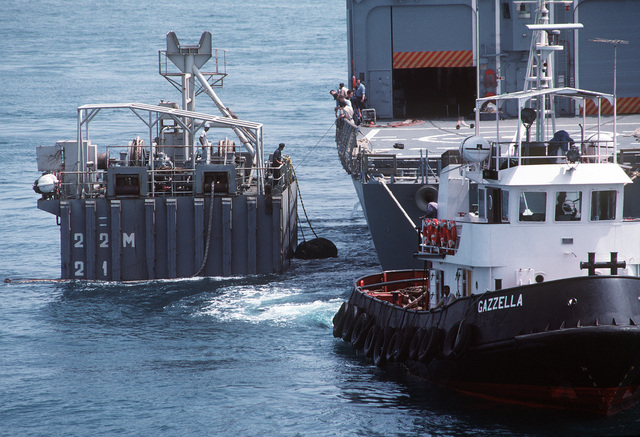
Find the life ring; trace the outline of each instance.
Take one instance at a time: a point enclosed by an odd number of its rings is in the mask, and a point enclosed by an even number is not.
[[[376,341],[380,327],[375,325],[368,331],[366,339],[364,344],[363,351],[365,356],[370,358],[373,354]]]
[[[419,328],[413,335],[410,342],[408,358],[411,360],[417,360],[418,358],[420,345],[423,337],[427,331],[423,328]]]
[[[363,312],[358,317],[355,324],[352,332],[351,341],[352,347],[357,350],[361,349],[364,345],[368,333],[375,321],[373,317]]]
[[[344,323],[341,336],[344,341],[350,341],[354,325],[355,317],[358,314],[354,314],[357,308],[349,306],[348,305],[344,320]]]
[[[393,334],[393,328],[387,327],[379,330],[376,340],[373,352],[373,358],[375,366],[383,367],[386,363],[386,354],[389,343],[391,338]]]
[[[456,224],[452,219],[448,224],[448,243],[449,253],[453,255],[455,247],[456,246],[457,236]]]
[[[434,326],[428,330],[421,343],[420,353],[418,357],[418,360],[426,364],[430,362],[433,358],[439,354],[442,349],[442,340],[443,336],[441,330]]]
[[[333,318],[333,336],[339,339],[342,335],[342,332],[347,303],[343,302],[340,308]]]
[[[441,224],[440,243],[440,247],[445,248],[447,247],[449,237],[448,230],[448,222],[447,220],[443,220]]]
[[[430,241],[432,246],[437,246],[438,236],[438,232],[439,224],[437,219],[435,219],[431,221],[431,229],[429,233],[430,237]]]
[[[427,218],[423,218],[422,223],[421,235],[423,239],[428,239],[428,231],[430,223],[431,220]]]
[[[429,240],[428,229],[430,221],[430,219],[424,218],[423,217],[421,224],[421,228],[420,232],[421,242],[422,245],[429,245]]]
[[[444,357],[456,359],[466,352],[471,342],[473,333],[471,325],[462,321],[458,321],[449,330],[445,339],[443,351]]]

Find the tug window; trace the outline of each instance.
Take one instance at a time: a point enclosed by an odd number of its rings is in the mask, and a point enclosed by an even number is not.
[[[616,200],[616,190],[608,190],[606,191],[593,191],[591,198],[591,220],[597,221],[608,220],[615,220]]]
[[[561,191],[556,193],[555,220],[558,221],[581,221],[582,211],[581,205],[582,203],[582,192],[571,192]]]
[[[486,218],[486,210],[485,193],[485,189],[478,189],[478,214],[479,218],[484,219]]]
[[[544,222],[546,214],[546,192],[521,192],[519,202],[519,220],[522,222]]]
[[[510,220],[509,219],[509,192],[504,190],[501,193],[501,208],[502,222],[507,224]]]

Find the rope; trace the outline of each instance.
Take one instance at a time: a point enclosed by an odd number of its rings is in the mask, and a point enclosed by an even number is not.
[[[208,259],[208,255],[210,246],[211,238],[212,227],[214,207],[214,183],[212,180],[211,185],[211,203],[210,207],[208,227],[207,234],[207,238],[203,260],[203,261],[199,269],[193,276],[194,277],[199,275],[204,270],[206,263]]]
[[[307,214],[306,210],[301,194],[300,188],[300,184],[298,182],[297,185],[298,196],[305,215],[305,217],[310,228],[315,237],[318,238],[318,237],[310,222],[309,218]],[[292,172],[293,170],[294,178],[298,181],[299,181],[295,172],[295,168],[291,165]]]
[[[335,124],[335,119],[334,121],[320,139],[316,144],[317,145],[313,146],[305,156],[305,157],[298,161],[297,167],[298,167],[302,164],[315,148],[317,148],[320,143],[327,134],[332,128]]]

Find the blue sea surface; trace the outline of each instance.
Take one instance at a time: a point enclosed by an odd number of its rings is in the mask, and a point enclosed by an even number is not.
[[[128,0],[27,0],[1,3],[0,36],[0,279],[51,279],[60,277],[59,235],[54,216],[37,209],[32,184],[36,177],[35,147],[75,138],[77,106],[92,103],[179,101],[178,92],[158,74],[158,50],[165,49],[165,34],[173,29],[182,43],[196,44],[203,30],[212,31],[214,46],[226,50],[228,76],[218,95],[240,118],[263,123],[267,152],[284,141],[295,166],[305,207],[317,235],[333,240],[339,251],[338,259],[295,261],[287,274],[128,283],[60,283],[49,280],[0,284],[0,435],[126,435],[321,436],[640,435],[640,407],[606,419],[500,405],[468,398],[411,377],[398,367],[378,368],[332,335],[332,317],[349,293],[353,279],[380,269],[351,181],[338,162],[333,139],[333,104],[328,91],[347,78],[345,2],[341,0],[206,1]],[[141,133],[119,113],[99,123],[92,141],[102,146],[123,144]],[[197,110],[217,114],[214,105],[203,95],[198,99]],[[314,238],[308,227],[302,227],[305,239]]]

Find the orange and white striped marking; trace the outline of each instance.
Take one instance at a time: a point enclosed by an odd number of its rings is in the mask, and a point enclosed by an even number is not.
[[[617,114],[640,114],[640,97],[617,97]],[[598,108],[592,100],[586,100],[586,115],[597,115],[598,111]],[[607,100],[603,100],[602,105],[601,114],[613,114],[613,107]]]
[[[393,52],[393,69],[399,69],[430,68],[445,68],[468,67],[473,67],[473,52],[470,50],[461,50],[457,51],[428,51],[406,52]]]

